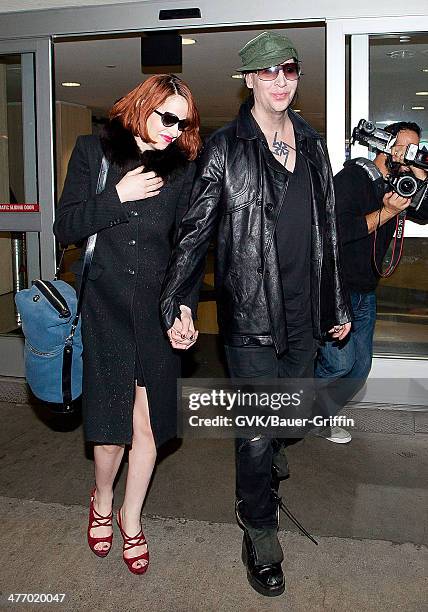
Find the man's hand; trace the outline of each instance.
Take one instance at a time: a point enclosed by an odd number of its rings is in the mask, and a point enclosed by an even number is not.
[[[339,340],[343,340],[351,330],[351,322],[350,322],[340,325],[336,325],[331,329],[329,331],[330,334],[332,334],[332,338]]]
[[[425,170],[421,168],[411,165],[410,164],[410,169],[414,176],[418,179],[422,181],[426,180],[428,176],[428,172]]]
[[[394,217],[404,210],[410,205],[411,199],[400,196],[394,192],[389,192],[384,195],[383,200],[383,207],[386,212],[391,218]]]
[[[405,154],[407,150],[407,144],[403,145],[394,145],[391,149],[391,154],[393,161],[401,164],[404,170],[409,170],[413,173],[415,177],[421,180],[425,180],[428,175],[427,171],[423,169],[413,165],[409,162],[405,162]]]
[[[173,326],[169,329],[167,333],[172,347],[176,349],[186,350],[196,342],[198,335],[198,331],[195,330],[191,310],[186,305],[180,305],[180,310],[181,312],[180,319],[175,318]]]
[[[369,235],[370,234],[377,230],[379,226],[383,225],[393,218],[395,217],[409,206],[411,200],[408,198],[404,198],[392,191],[385,194],[383,198],[383,205],[380,211],[376,210],[370,213],[365,216],[368,230]]]

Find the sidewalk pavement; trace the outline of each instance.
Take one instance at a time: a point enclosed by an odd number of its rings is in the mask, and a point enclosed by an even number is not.
[[[236,525],[233,512],[234,480],[233,440],[186,440],[163,451],[143,512],[143,526],[150,546],[151,562],[147,575],[133,576],[122,561],[120,534],[116,528],[112,551],[105,560],[95,557],[86,544],[88,494],[93,483],[93,460],[84,445],[81,428],[66,432],[53,431],[31,406],[0,403],[2,426],[0,433],[0,546],[2,562],[0,568],[0,610],[33,611],[68,610],[72,611],[211,612],[396,612],[428,612],[427,486],[428,454],[426,436],[356,433],[349,445],[336,445],[319,438],[308,438],[288,449],[291,477],[280,486],[287,505],[319,542],[319,547],[293,530],[289,522],[281,521],[280,538],[284,547],[287,593],[269,600],[257,594],[248,584],[240,557],[242,534]],[[63,603],[11,603],[8,598],[11,593],[65,593]],[[121,504],[126,464],[115,490],[115,508]]]
[[[88,549],[85,539],[87,508],[1,497],[2,532],[1,609],[25,611],[41,610],[151,612],[340,612],[357,610],[361,612],[422,612],[427,610],[427,584],[428,552],[426,548],[409,544],[395,545],[389,542],[330,537],[319,537],[319,547],[297,534],[281,531],[280,538],[284,547],[287,590],[281,597],[268,599],[254,592],[248,585],[240,558],[241,531],[234,525],[192,520],[144,516],[144,527],[151,554],[150,568],[145,576],[134,576],[126,568],[121,558],[120,533],[115,529],[112,551],[106,559],[99,559]],[[10,593],[65,593],[62,604],[13,604],[7,601]]]

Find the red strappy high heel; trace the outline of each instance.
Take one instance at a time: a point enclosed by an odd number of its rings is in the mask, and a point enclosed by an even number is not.
[[[87,534],[88,544],[91,550],[99,557],[105,557],[110,552],[112,544],[113,532],[110,536],[98,537],[94,537],[90,535],[90,530],[99,527],[112,527],[113,510],[108,516],[101,516],[94,508],[94,498],[96,487],[91,492],[89,514],[89,521]],[[102,541],[110,544],[110,547],[106,550],[97,550],[94,546]]]
[[[130,558],[126,558],[123,554],[123,559],[129,570],[134,574],[143,574],[147,571],[149,563],[149,552],[147,547],[146,552],[138,556]],[[117,523],[124,541],[123,552],[125,552],[141,545],[147,544],[142,528],[135,537],[130,537],[124,532],[121,519],[120,510],[117,514]],[[147,562],[141,567],[133,567],[133,564],[139,560],[144,560]]]

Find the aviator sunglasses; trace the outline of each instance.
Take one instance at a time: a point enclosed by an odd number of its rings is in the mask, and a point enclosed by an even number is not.
[[[157,110],[152,111],[161,117],[162,124],[166,127],[171,127],[178,123],[178,130],[182,132],[189,127],[190,123],[188,119],[179,119],[175,114],[168,112],[161,112]]]
[[[291,81],[298,80],[301,75],[301,70],[298,62],[292,62],[284,64],[269,67],[269,68],[260,69],[256,71],[259,79],[265,81],[274,81],[278,76],[280,71],[282,70],[285,78]]]

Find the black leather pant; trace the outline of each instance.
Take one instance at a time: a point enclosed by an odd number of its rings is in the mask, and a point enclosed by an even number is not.
[[[269,528],[277,526],[277,502],[272,487],[272,472],[275,456],[281,452],[281,448],[297,442],[298,439],[273,440],[262,435],[249,439],[237,437],[235,446],[236,470],[236,495],[238,500],[242,500],[240,507],[243,518],[252,526],[256,528],[265,527]],[[274,347],[234,347],[226,345],[225,349],[230,378],[312,378],[317,344],[312,335],[312,329],[307,329],[289,335],[289,351],[278,359]]]

